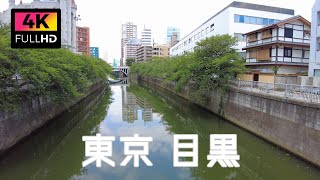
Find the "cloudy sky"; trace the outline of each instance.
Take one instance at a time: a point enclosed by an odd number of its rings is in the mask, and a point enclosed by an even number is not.
[[[120,59],[120,35],[121,24],[130,21],[138,25],[138,38],[144,25],[148,28],[152,28],[153,37],[156,43],[165,43],[166,39],[166,29],[169,25],[181,28],[181,38],[182,38],[217,12],[232,2],[234,0],[163,0],[159,1],[151,0],[74,0],[78,6],[78,14],[80,14],[82,20],[79,23],[80,26],[88,26],[91,30],[91,46],[96,46],[100,47],[100,57],[106,59],[110,62],[114,59]],[[315,1],[316,0],[237,0],[240,1],[273,6],[294,9],[296,15],[301,15],[311,21],[311,9]],[[0,0],[0,12],[8,8],[8,0]],[[31,0],[22,0],[24,4],[33,1]],[[20,0],[16,0],[16,4],[20,2]]]

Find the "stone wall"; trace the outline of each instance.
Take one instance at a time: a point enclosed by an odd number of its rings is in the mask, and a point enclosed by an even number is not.
[[[36,98],[29,100],[22,101],[17,109],[19,110],[12,112],[6,112],[0,109],[0,155],[22,140],[33,132],[47,123],[52,119],[64,112],[68,110],[91,94],[97,91],[101,91],[105,86],[105,82],[101,81],[92,85],[84,96],[73,100],[66,104],[59,104],[54,106],[48,98],[42,97]]]
[[[223,117],[227,120],[265,139],[318,166],[320,166],[320,104],[296,102],[292,100],[271,97],[266,95],[231,89],[228,93],[224,94],[214,90],[212,93],[207,95],[207,102],[199,105],[208,110]],[[146,82],[154,84],[164,88],[186,99],[191,100],[188,86],[184,87],[181,92],[177,93],[173,90],[175,83],[173,82],[167,84],[163,84],[160,78],[141,77],[131,74],[132,79],[141,82]]]

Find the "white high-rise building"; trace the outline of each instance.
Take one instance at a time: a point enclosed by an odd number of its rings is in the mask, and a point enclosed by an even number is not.
[[[242,35],[245,33],[250,32],[263,27],[264,26],[276,23],[280,21],[294,16],[294,10],[276,7],[234,1],[226,7],[204,22],[199,26],[182,39],[170,49],[170,56],[182,55],[186,52],[192,52],[196,45],[196,43],[206,38],[218,35],[228,34],[232,36],[237,37],[239,40],[238,46],[236,47],[241,54],[245,57],[245,52],[242,50],[246,45],[245,39]]]
[[[137,39],[137,25],[135,25],[131,22],[127,22],[126,24],[122,24],[121,29],[121,53],[120,66],[123,66],[125,59],[125,48],[124,50],[125,45],[129,42],[130,39]]]
[[[141,34],[141,46],[151,46],[153,45],[152,40],[152,34],[151,29],[144,28]]]
[[[320,0],[316,0],[312,10],[312,17],[311,38],[310,51],[309,70],[308,74],[311,78],[312,76],[319,77],[320,77]]]
[[[61,9],[61,42],[63,47],[66,47],[75,52],[77,51],[76,46],[77,39],[76,28],[77,5],[76,5],[74,0],[33,0],[33,2],[29,3],[15,4],[15,0],[8,0],[9,2],[9,8],[5,11],[2,13],[0,13],[0,23],[6,24],[10,24],[11,22],[11,9],[15,8],[16,9],[34,9],[36,8],[43,9],[47,8],[52,9]]]

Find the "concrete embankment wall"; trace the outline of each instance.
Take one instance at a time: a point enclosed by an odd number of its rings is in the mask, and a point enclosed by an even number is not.
[[[33,132],[40,128],[47,123],[52,119],[66,111],[81,101],[85,99],[89,95],[98,91],[103,91],[105,88],[105,82],[101,81],[92,85],[84,96],[74,99],[67,104],[63,104],[53,105],[48,98],[42,97],[35,98],[30,100],[22,101],[18,107],[18,110],[13,112],[7,112],[0,110],[0,155],[4,153],[13,146],[22,140]]]
[[[320,167],[320,105],[311,103],[298,102],[290,100],[272,97],[260,94],[243,91],[235,89],[231,89],[228,93],[224,94],[214,90],[212,93],[207,95],[207,102],[199,105],[208,110],[223,117],[227,120],[267,140]],[[135,76],[131,74],[133,80],[137,80],[141,82],[146,82],[154,84],[166,89],[184,98],[192,101],[190,97],[190,89],[188,85],[182,89],[182,91],[178,93],[173,90],[175,85],[174,82],[163,84],[162,79],[156,78]]]

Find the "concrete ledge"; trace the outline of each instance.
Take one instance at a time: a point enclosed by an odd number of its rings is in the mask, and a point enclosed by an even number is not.
[[[320,105],[315,103],[301,102],[290,99],[282,98],[251,92],[243,91],[235,89],[231,89],[228,93],[224,94],[217,91],[214,91],[207,95],[207,102],[202,104],[196,103],[200,106],[210,111],[223,117],[227,120],[261,137],[306,160],[319,167],[320,167]],[[175,82],[170,82],[166,84],[162,84],[162,78],[142,77],[132,74],[131,75],[131,79],[138,81],[144,81],[159,86],[188,100],[192,101],[190,97],[190,87],[187,85],[178,93],[174,91]]]
[[[88,91],[84,96],[74,99],[67,104],[63,104],[53,105],[49,98],[44,97],[40,97],[29,100],[26,100],[20,103],[19,108],[18,106],[19,111],[11,112],[5,112],[1,110],[0,111],[0,155],[5,153],[9,149],[16,144],[47,123],[52,119],[64,112],[68,110],[91,94],[105,87],[106,83],[103,81],[99,81],[91,86]]]

